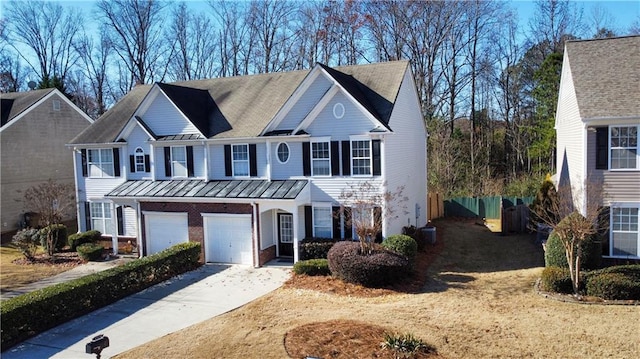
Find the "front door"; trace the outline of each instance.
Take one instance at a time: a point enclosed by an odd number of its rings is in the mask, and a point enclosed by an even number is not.
[[[279,256],[293,256],[293,218],[292,214],[278,213],[278,238]]]

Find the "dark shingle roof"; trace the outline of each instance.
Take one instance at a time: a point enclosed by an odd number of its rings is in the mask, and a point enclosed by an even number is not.
[[[191,106],[189,94],[197,93],[201,96],[203,90],[207,90],[213,101],[212,115],[208,118],[209,123],[208,138],[241,138],[258,136],[302,82],[309,70],[275,73],[178,82],[170,84],[159,84],[160,88],[174,101],[180,101],[179,108]],[[408,64],[407,60],[374,64],[338,67],[330,72],[331,76],[383,123],[387,124]],[[73,140],[71,144],[81,144],[113,142],[151,88],[151,85],[142,85],[135,88],[91,126]],[[183,113],[193,121],[197,118],[204,122],[202,114],[196,109],[192,111],[184,109]],[[206,126],[202,123],[196,127],[202,130]],[[193,91],[182,91],[186,87]]]
[[[211,136],[210,116],[216,106],[207,90],[198,89],[162,83],[158,83],[159,87],[167,96],[180,110],[196,127],[207,138]]]
[[[24,92],[4,93],[0,94],[0,126],[3,126],[17,116],[22,113],[37,102],[54,90],[51,88],[49,89],[35,90]]]
[[[566,49],[580,112],[581,118],[614,117],[640,116],[640,36],[629,36],[625,37],[567,42]]]

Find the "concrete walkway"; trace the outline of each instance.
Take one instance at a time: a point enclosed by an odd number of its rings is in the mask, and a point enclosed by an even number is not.
[[[102,351],[102,358],[107,358],[155,339],[224,313],[241,306],[278,288],[290,277],[290,267],[270,266],[259,268],[236,265],[217,265],[207,264],[196,270],[176,277],[121,300],[115,303],[52,329],[28,340],[1,354],[2,359],[61,358],[89,358],[96,357],[85,353],[85,345],[95,336],[102,334],[110,338],[110,346]]]

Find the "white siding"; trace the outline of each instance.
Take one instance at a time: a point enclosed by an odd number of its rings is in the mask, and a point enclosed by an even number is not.
[[[274,227],[274,218],[276,215],[276,210],[270,210],[265,212],[261,213],[260,218],[260,222],[261,234],[260,236],[261,240],[260,249],[263,250],[275,245],[276,241],[276,233]]]
[[[365,178],[341,177],[329,177],[325,178],[315,178],[310,181],[311,198],[311,202],[326,202],[339,203],[343,190],[348,192],[350,187],[358,188],[358,183],[369,181],[376,187],[382,189],[383,181],[380,177]]]
[[[289,147],[289,160],[284,164],[280,163],[277,158],[277,146],[282,141],[273,141],[271,145],[271,157],[272,179],[277,180],[285,180],[294,177],[298,177],[303,175],[302,143],[298,142],[287,142],[284,137],[282,142],[286,142]]]
[[[125,165],[127,169],[128,177],[129,179],[133,180],[152,179],[151,172],[138,172],[132,173],[130,170],[129,160],[129,156],[135,155],[135,151],[139,146],[143,150],[145,155],[151,155],[151,147],[148,142],[150,139],[146,132],[137,124],[132,131],[126,139],[127,143],[125,158]]]
[[[183,134],[199,134],[198,129],[188,120],[182,115],[172,102],[171,102],[162,94],[158,94],[146,111],[142,116],[143,120],[155,134],[161,136]]]
[[[137,237],[137,228],[136,209],[132,207],[123,207],[124,236]]]
[[[390,128],[395,133],[385,136],[382,151],[383,175],[387,183],[387,189],[392,192],[404,185],[403,195],[408,197],[409,201],[405,203],[409,214],[405,215],[402,211],[398,211],[399,218],[385,224],[383,236],[400,233],[402,228],[408,221],[415,226],[416,222],[415,204],[419,204],[420,210],[416,226],[426,225],[427,217],[427,166],[426,129],[422,117],[420,106],[415,87],[410,71],[406,71],[389,123]]]
[[[211,145],[210,147],[209,170],[210,178],[214,180],[219,180],[225,178],[225,162],[224,145],[220,144],[221,145],[215,144],[217,145]]]
[[[324,74],[320,74],[313,82],[300,98],[298,102],[294,104],[290,111],[285,116],[281,123],[278,125],[277,130],[291,130],[297,127],[298,125],[313,108],[327,91],[331,88],[331,82]]]
[[[261,178],[267,178],[268,175],[267,170],[267,151],[265,143],[257,143],[256,146],[256,154],[257,176]]]
[[[110,177],[100,178],[82,177],[82,160],[80,151],[75,152],[76,160],[76,172],[78,177],[77,184],[77,200],[80,202],[99,199],[117,187],[117,186],[126,181],[125,163],[128,163],[128,159],[124,162],[123,148],[120,149],[121,177]]]
[[[376,125],[353,103],[346,96],[341,90],[330,100],[325,108],[321,110],[317,117],[313,121],[305,130],[312,136],[331,136],[331,140],[348,140],[350,135],[368,134]],[[333,114],[333,106],[337,103],[342,103],[346,112],[343,117],[338,120]]]

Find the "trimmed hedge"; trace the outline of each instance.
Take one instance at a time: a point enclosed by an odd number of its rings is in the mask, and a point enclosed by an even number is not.
[[[640,300],[640,265],[626,265],[624,266],[617,266],[606,268],[588,273],[586,288],[586,294],[590,296],[594,296],[609,300]]]
[[[545,247],[545,266],[550,267],[554,266],[556,267],[569,268],[567,261],[564,247],[560,239],[555,231],[552,231],[548,238]],[[600,241],[598,236],[594,235],[595,236],[589,236],[582,244],[583,256],[582,254],[581,268],[588,270],[600,269],[602,257],[602,250]]]
[[[550,267],[545,267],[542,273],[541,278],[541,287],[544,291],[568,294],[573,294],[573,287],[570,275],[569,268],[562,268],[555,266]]]
[[[384,250],[381,246],[376,246],[373,253],[369,255],[362,255],[360,252],[360,243],[343,241],[335,244],[328,253],[328,262],[331,273],[338,278],[347,282],[359,284],[370,287],[377,287],[391,284],[400,281],[410,274],[411,268],[409,261],[405,256],[397,253]]]
[[[331,274],[329,268],[327,259],[311,259],[309,260],[305,260],[299,261],[294,264],[293,269],[294,273],[298,274],[302,274],[312,276],[326,276]]]
[[[76,249],[79,256],[83,259],[89,261],[96,261],[102,259],[104,251],[104,247],[102,245],[95,243],[84,243],[86,244],[79,245]]]
[[[326,259],[328,253],[331,248],[336,242],[336,240],[328,238],[305,238],[300,242],[299,247],[299,256],[300,260],[319,259]]]
[[[55,251],[57,252],[63,249],[67,242],[67,227],[63,224],[53,224],[40,229],[41,233],[42,233],[41,242],[42,247],[46,250],[48,249],[48,245],[47,238],[49,233],[52,232],[54,238],[57,238],[57,242],[55,244]]]
[[[96,230],[89,230],[89,231],[77,233],[73,234],[68,237],[68,244],[70,247],[71,251],[76,251],[77,247],[82,244],[89,243],[95,243],[101,239],[102,233]]]
[[[129,262],[129,263],[67,282],[55,285],[0,302],[0,314],[2,318],[1,339],[1,347],[2,351],[34,335],[114,302],[177,275],[199,267],[200,244],[195,242],[179,244],[156,254]]]
[[[407,257],[410,261],[414,260],[417,254],[417,244],[415,240],[411,237],[407,235],[399,234],[394,234],[396,235],[391,235],[384,239],[381,245],[385,248],[403,255]]]

